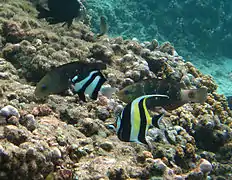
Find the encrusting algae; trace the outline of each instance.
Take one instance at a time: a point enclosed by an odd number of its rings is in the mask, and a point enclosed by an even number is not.
[[[0,5],[0,23],[0,42],[1,46],[0,69],[0,179],[34,179],[38,180],[49,179],[211,179],[231,179],[232,165],[231,147],[232,139],[232,115],[225,98],[216,93],[217,86],[211,77],[204,75],[190,63],[184,61],[182,57],[178,56],[173,46],[169,43],[160,44],[154,41],[152,47],[130,40],[124,40],[120,37],[110,38],[105,34],[99,38],[91,32],[88,26],[79,21],[62,20],[57,17],[53,19],[37,19],[36,7],[26,0],[16,1],[7,0]],[[176,106],[168,111],[160,107],[150,108],[136,99],[143,95],[155,97],[157,93],[153,92],[138,95],[127,102],[122,102],[118,95],[123,89],[151,79],[171,80],[171,85],[184,84],[176,92],[203,89],[202,101],[185,101],[180,105],[178,104],[183,96],[171,97],[171,93],[163,90],[161,95],[170,98]],[[157,122],[157,126],[148,128],[148,124],[142,125],[147,131],[140,130],[148,136],[140,136],[150,143],[153,148],[150,152],[148,146],[138,143],[121,141],[118,137],[125,137],[110,130],[109,125],[114,123],[118,114],[125,118],[124,112],[128,114],[129,103],[133,103],[136,113],[146,112],[147,117],[157,117],[161,114],[162,118]],[[56,78],[49,81],[48,85],[52,90],[42,98],[35,96],[34,92],[41,84],[43,77],[72,62],[87,63],[85,67],[77,65],[72,72],[68,69],[65,80],[59,78],[67,72],[58,71]],[[96,98],[91,98],[92,91],[100,78],[100,72],[107,81],[98,90]],[[85,103],[77,93],[79,89],[83,89],[82,93],[91,97]],[[103,68],[93,69],[89,68],[91,63],[105,64]],[[49,25],[48,22],[58,22],[72,24],[69,28],[60,24]],[[89,91],[81,85],[90,85]],[[137,122],[144,122],[144,118],[139,118]],[[80,68],[81,72],[76,72],[76,68]],[[98,71],[95,76],[91,72]],[[161,107],[165,105],[157,103]],[[191,93],[189,98],[194,97]],[[132,117],[130,122],[134,122]]]

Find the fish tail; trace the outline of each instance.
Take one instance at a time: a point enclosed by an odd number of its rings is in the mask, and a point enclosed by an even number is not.
[[[39,12],[38,17],[38,19],[45,18],[49,17],[50,15],[50,11],[46,9],[42,6],[38,4],[36,6],[36,10]]]
[[[183,102],[187,102],[191,101],[189,102],[200,103],[204,103],[207,98],[207,89],[206,87],[202,87],[198,89],[182,90],[181,93],[181,99]]]
[[[198,94],[197,98],[199,102],[200,103],[204,103],[206,101],[207,97],[207,90],[209,90],[205,87],[201,87],[203,88],[199,88],[198,91],[197,96]]]

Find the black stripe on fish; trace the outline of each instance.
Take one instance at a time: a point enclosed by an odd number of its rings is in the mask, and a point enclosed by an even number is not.
[[[131,120],[130,122],[131,116],[131,103],[129,103],[124,109],[122,113],[121,120],[121,124],[117,133],[118,137],[121,141],[124,141],[129,142],[130,140],[131,124]]]
[[[155,127],[160,129],[160,121],[164,115],[164,113],[163,113],[153,116],[152,121],[152,125]]]
[[[97,84],[97,85],[94,89],[93,94],[92,92],[91,98],[94,100],[96,100],[98,96],[98,92],[100,91],[102,85],[106,82],[106,78],[99,72],[100,79],[98,83]]]
[[[141,143],[148,144],[145,138],[146,134],[147,120],[146,114],[145,113],[144,108],[145,108],[147,107],[143,107],[143,103],[145,99],[141,99],[143,100],[140,100],[138,104],[139,108],[140,116],[140,127],[138,137],[138,139]]]
[[[85,95],[86,94],[88,94],[86,91],[88,87],[91,87],[92,83],[96,83],[96,86],[92,89],[91,90],[90,94],[89,94],[91,98],[95,100],[96,100],[98,95],[98,91],[99,91],[102,85],[106,80],[103,75],[102,75],[100,71],[91,71],[88,76],[80,81],[79,78],[73,78],[72,83],[73,81],[74,87],[74,91],[77,92],[77,93],[79,97],[82,101],[86,102]],[[99,78],[100,79],[96,82],[94,82],[98,76]],[[81,84],[81,83],[83,81],[87,81],[82,85]],[[79,85],[82,87],[78,87],[78,85]],[[78,91],[77,89],[78,88]]]

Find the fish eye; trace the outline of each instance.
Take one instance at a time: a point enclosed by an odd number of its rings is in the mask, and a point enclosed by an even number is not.
[[[47,87],[44,83],[41,87],[42,90],[46,90],[47,88]]]
[[[130,93],[129,90],[126,90],[123,92],[127,95]]]

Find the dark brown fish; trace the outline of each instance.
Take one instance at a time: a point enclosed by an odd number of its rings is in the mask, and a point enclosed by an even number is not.
[[[88,75],[91,71],[95,71],[102,70],[106,69],[106,65],[102,63],[87,63],[89,62],[75,61],[77,62],[73,62],[66,64],[60,66],[55,68],[46,74],[40,81],[37,85],[35,91],[35,95],[39,97],[43,97],[47,96],[51,94],[55,94],[60,93],[66,90],[70,87],[72,82],[71,81],[76,75],[80,75],[83,77],[88,76]]]
[[[48,0],[47,3],[48,9],[45,9],[42,5],[38,4],[37,4],[36,8],[38,12],[39,10],[38,19],[45,18],[48,23],[49,21],[49,24],[53,24],[62,23],[62,22],[68,25],[69,28],[72,25],[73,19],[80,16],[81,3],[77,0]]]

